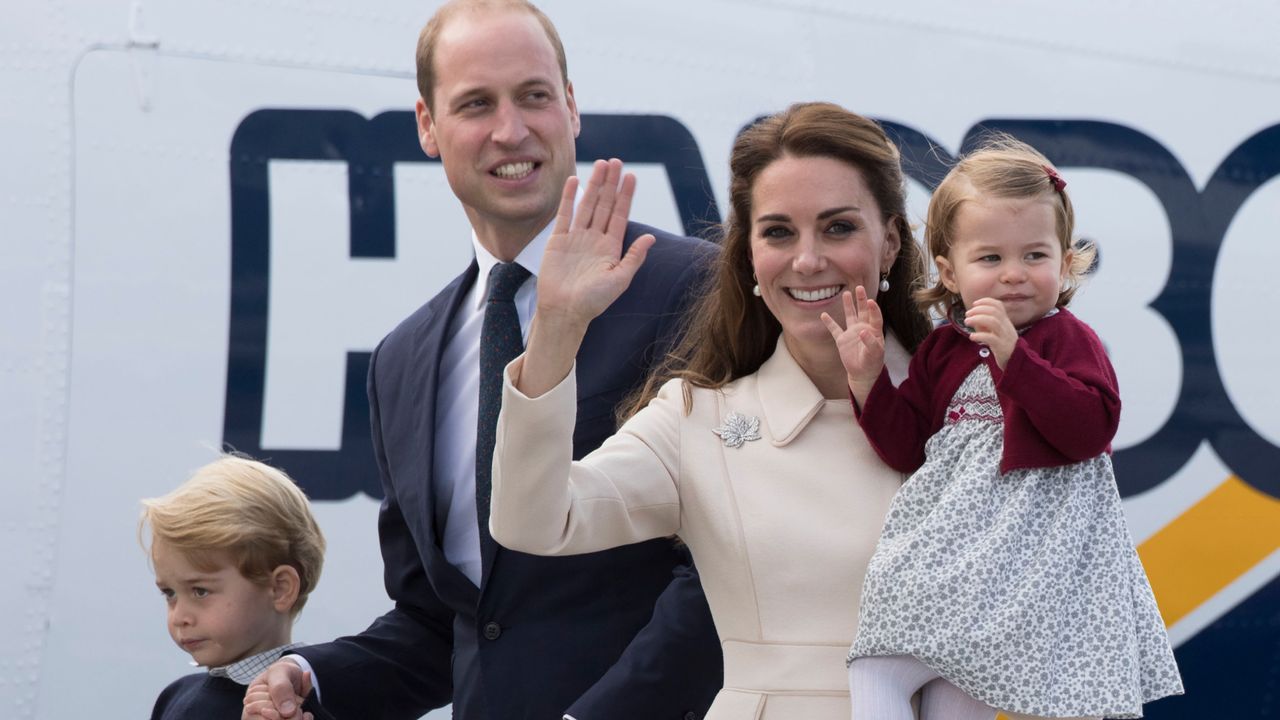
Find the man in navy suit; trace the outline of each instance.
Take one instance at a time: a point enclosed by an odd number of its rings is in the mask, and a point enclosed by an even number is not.
[[[564,558],[535,557],[501,548],[479,527],[475,489],[480,339],[490,267],[512,261],[532,273],[513,298],[525,336],[535,303],[536,277],[565,181],[574,171],[579,118],[560,40],[546,15],[521,0],[503,2],[453,2],[441,9],[424,28],[418,46],[418,129],[423,150],[439,160],[471,223],[476,259],[465,272],[389,334],[371,356],[369,391],[374,446],[386,496],[378,518],[386,587],[396,606],[359,635],[307,647],[271,666],[249,689],[245,716],[293,717],[314,683],[324,709],[338,718],[413,718],[450,702],[459,719],[691,720],[704,714],[721,683],[721,653],[704,596],[686,555],[673,541],[657,540],[601,553]],[[584,455],[613,433],[613,411],[672,343],[682,314],[713,250],[711,245],[630,224],[626,244],[645,232],[657,237],[629,290],[590,326],[577,366],[579,402],[574,454]]]

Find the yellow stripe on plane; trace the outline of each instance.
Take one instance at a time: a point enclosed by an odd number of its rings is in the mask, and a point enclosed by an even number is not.
[[[1197,503],[1141,544],[1138,549],[1166,624],[1173,625],[1280,548],[1280,501],[1255,489],[1235,476],[1231,476]]]

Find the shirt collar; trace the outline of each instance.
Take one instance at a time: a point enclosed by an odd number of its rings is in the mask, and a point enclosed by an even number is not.
[[[488,286],[489,274],[493,267],[501,261],[480,244],[477,235],[472,231],[472,243],[479,272],[477,282],[476,310],[483,308],[488,296]],[[517,256],[514,261],[529,271],[535,280],[540,270],[541,260],[554,225],[554,218],[544,229],[533,238]]]
[[[209,676],[226,677],[239,684],[247,686],[259,674],[275,661],[288,652],[303,645],[303,643],[291,643],[260,653],[248,657],[225,666],[209,668]]]

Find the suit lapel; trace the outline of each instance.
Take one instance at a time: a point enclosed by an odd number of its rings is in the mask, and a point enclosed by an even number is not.
[[[487,584],[497,558],[499,546],[487,530],[480,531],[480,543],[482,567],[481,589],[483,589]]]
[[[437,509],[447,514],[448,508],[437,508],[433,491],[434,454],[437,389],[441,359],[449,337],[449,329],[460,305],[476,278],[478,265],[473,261],[469,267],[428,304],[428,313],[415,332],[408,374],[409,381],[401,387],[417,396],[416,400],[408,404],[416,415],[410,420],[414,423],[413,437],[419,438],[423,445],[421,467],[415,469],[418,476],[422,478],[421,520],[426,524],[422,537],[431,538],[437,549],[441,548],[443,518],[436,515]]]

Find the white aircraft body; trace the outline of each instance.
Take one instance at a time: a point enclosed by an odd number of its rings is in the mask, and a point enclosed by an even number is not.
[[[140,499],[166,493],[227,445],[282,465],[308,489],[330,545],[323,579],[294,631],[299,640],[316,642],[358,631],[386,608],[375,524],[380,491],[369,447],[363,375],[374,343],[469,263],[469,228],[438,164],[421,153],[412,123],[416,33],[439,3],[403,1],[5,0],[0,17],[0,399],[0,554],[0,718],[143,718],[166,683],[192,669],[164,628],[164,606],[135,533]],[[543,5],[562,33],[584,126],[578,160],[620,156],[640,178],[634,218],[669,229],[700,233],[725,215],[728,150],[741,127],[796,100],[830,100],[883,121],[904,148],[917,223],[947,161],[987,128],[1008,130],[1042,148],[1062,169],[1077,209],[1079,234],[1098,241],[1101,263],[1072,306],[1105,340],[1119,375],[1124,407],[1114,458],[1130,524],[1177,648],[1188,695],[1151,705],[1147,718],[1273,717],[1280,709],[1280,425],[1280,344],[1270,321],[1280,306],[1280,5],[1262,0],[1225,3],[1007,0],[867,2],[784,0],[547,2]]]

